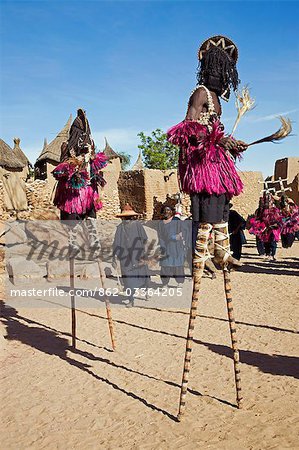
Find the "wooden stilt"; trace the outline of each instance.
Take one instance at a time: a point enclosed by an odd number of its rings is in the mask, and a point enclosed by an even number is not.
[[[70,261],[70,279],[71,299],[71,313],[72,333],[72,346],[75,350],[76,346],[76,313],[75,298],[75,294],[74,287],[75,289],[74,276],[75,276],[74,271],[75,264],[74,263],[74,258],[70,258],[69,263]]]
[[[242,406],[242,399],[241,386],[239,356],[236,333],[236,326],[234,316],[232,300],[231,287],[230,274],[226,265],[223,268],[224,282],[224,286],[227,305],[228,316],[231,338],[232,347],[233,351],[234,367],[235,380],[236,390],[236,395],[237,405],[240,410]]]
[[[178,420],[180,421],[184,412],[185,408],[187,389],[188,382],[191,363],[191,356],[193,341],[194,328],[197,311],[199,296],[200,286],[204,268],[205,262],[207,258],[208,248],[208,240],[210,231],[212,227],[208,224],[201,224],[198,230],[195,249],[195,253],[193,259],[193,288],[192,301],[190,311],[185,355],[180,397],[179,405]]]
[[[104,278],[101,266],[100,261],[98,261],[99,274],[100,276],[101,286],[104,290],[105,291],[104,296],[105,301],[107,318],[108,322],[109,329],[111,341],[112,349],[115,350],[116,346],[115,340],[113,323],[112,318],[110,303],[107,295],[105,285]]]

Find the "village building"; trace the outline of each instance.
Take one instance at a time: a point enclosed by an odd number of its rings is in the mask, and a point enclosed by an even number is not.
[[[98,218],[105,219],[114,219],[127,202],[146,220],[159,219],[162,205],[167,204],[174,206],[177,200],[180,189],[176,169],[162,170],[145,168],[142,159],[142,154],[140,150],[136,161],[130,170],[122,170],[122,157],[111,146],[105,137],[105,147],[103,151],[108,160],[107,166],[103,169],[104,177],[107,183],[100,193],[103,203],[103,207],[97,214]],[[53,204],[53,195],[55,188],[55,181],[52,172],[60,161],[61,149],[61,144],[68,140],[69,132],[72,121],[71,115],[66,124],[54,139],[48,144],[45,139],[43,148],[34,166],[35,180],[29,179],[24,183],[28,176],[30,164],[27,157],[21,149],[19,137],[14,139],[14,149],[10,148],[4,141],[0,140],[0,211],[23,211],[28,209],[28,216],[37,211],[39,215],[44,210],[54,210],[59,214]],[[252,214],[256,209],[263,186],[262,172],[241,172],[240,176],[244,184],[244,191],[240,196],[233,198],[234,208],[245,218]],[[299,157],[291,157],[276,161],[274,175],[268,179],[288,178],[285,187],[289,187],[293,190],[286,192],[298,205],[299,201]],[[181,195],[183,214],[189,216],[190,206],[189,195]]]
[[[69,119],[61,131],[57,135],[54,140],[47,144],[47,141],[45,139],[43,148],[39,156],[36,161],[34,168],[35,179],[48,180],[50,184],[54,185],[55,180],[51,173],[58,164],[60,162],[61,148],[62,143],[68,140],[69,132],[72,121],[72,115],[70,115]]]
[[[1,139],[0,140],[0,180],[1,200],[0,209],[6,211],[19,211],[26,210],[28,206],[26,192],[26,186],[23,177],[26,164],[20,161],[10,146]]]
[[[13,152],[14,154],[20,162],[24,164],[24,166],[21,177],[26,181],[30,175],[30,171],[32,167],[32,166],[29,160],[23,151],[20,146],[20,138],[14,138],[14,143]]]

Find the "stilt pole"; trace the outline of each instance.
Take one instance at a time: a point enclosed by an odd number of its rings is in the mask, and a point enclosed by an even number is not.
[[[74,258],[70,258],[69,263],[70,261],[70,279],[71,299],[71,313],[72,333],[72,346],[75,350],[76,346],[76,314],[75,297],[75,293],[74,286],[75,288],[74,278],[74,269],[75,265],[74,263],[75,259]]]
[[[178,420],[180,421],[185,410],[187,388],[191,363],[191,356],[193,341],[194,326],[197,312],[201,281],[205,264],[205,260],[209,257],[208,252],[208,241],[210,230],[213,228],[208,224],[201,224],[198,230],[194,255],[193,260],[193,289],[191,306],[190,311],[186,347],[182,380],[179,405]]]
[[[105,301],[107,318],[108,322],[109,330],[111,341],[112,349],[115,350],[116,346],[115,340],[113,323],[112,318],[110,303],[107,295],[104,280],[104,278],[101,266],[100,261],[98,261],[99,274],[100,276],[101,286],[104,290],[104,297]]]
[[[227,265],[224,265],[223,269],[224,281],[224,287],[226,299],[228,316],[231,338],[232,347],[233,351],[234,369],[236,390],[236,395],[237,405],[240,410],[242,406],[241,379],[240,378],[240,369],[239,354],[237,342],[236,331],[236,327],[233,309],[232,299],[231,288],[230,274],[228,270]]]

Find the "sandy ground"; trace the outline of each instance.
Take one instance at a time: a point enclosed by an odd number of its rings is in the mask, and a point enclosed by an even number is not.
[[[77,313],[77,351],[72,350],[70,336],[70,310],[64,307],[4,308],[1,329],[1,375],[0,380],[1,408],[1,450],[38,449],[247,449],[298,449],[298,377],[298,285],[299,241],[289,250],[279,249],[277,263],[265,263],[258,256],[250,240],[245,249],[245,267],[239,272],[232,273],[234,308],[238,326],[244,406],[242,410],[236,409],[232,356],[221,272],[216,280],[204,279],[196,326],[186,412],[182,422],[176,422],[188,317],[188,311],[168,308],[163,311],[156,309],[154,301],[138,302],[136,308],[112,307],[118,349],[112,353],[104,307],[80,309]]]

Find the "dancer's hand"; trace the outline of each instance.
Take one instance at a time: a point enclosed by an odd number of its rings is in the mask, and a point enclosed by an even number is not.
[[[235,146],[237,146],[238,151],[241,152],[245,151],[248,147],[248,144],[240,140],[236,140],[238,141],[235,141]]]
[[[221,146],[225,148],[226,150],[231,151],[236,147],[236,141],[233,139],[229,137],[223,137],[219,142]]]

